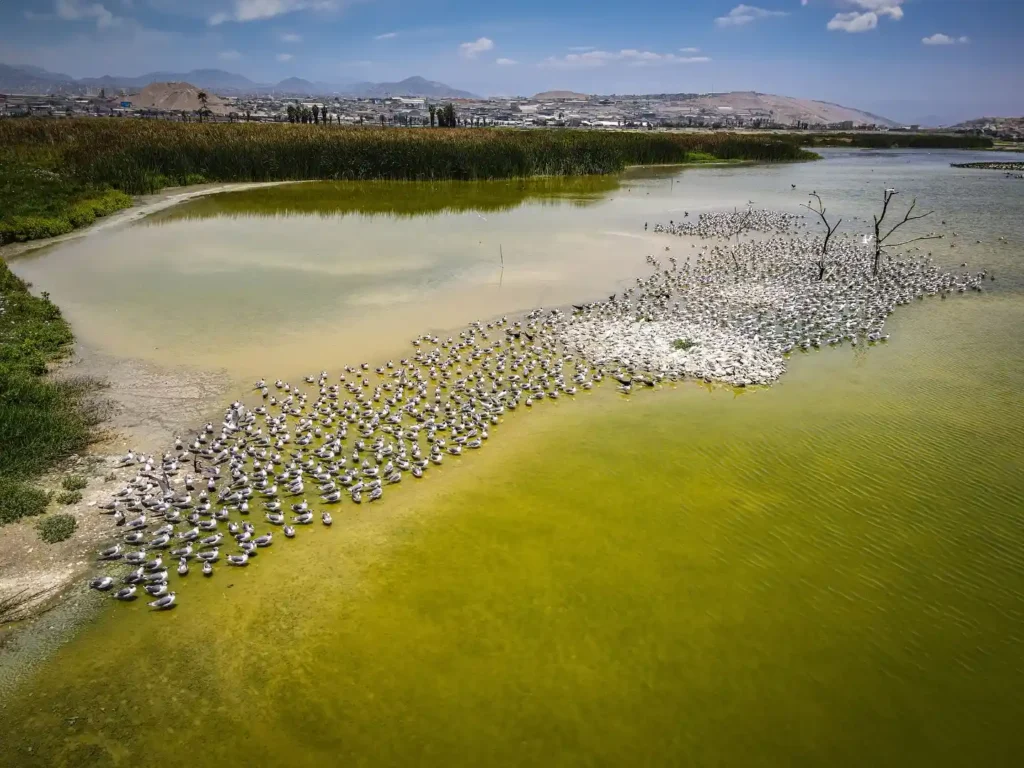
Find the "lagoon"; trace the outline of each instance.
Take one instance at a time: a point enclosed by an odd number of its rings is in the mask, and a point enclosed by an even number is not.
[[[889,318],[890,343],[796,355],[778,385],[741,392],[683,382],[624,399],[609,388],[543,405],[544,414],[512,415],[479,456],[446,464],[428,484],[404,484],[381,507],[343,507],[332,526],[276,546],[243,572],[184,581],[180,609],[150,616],[143,606],[108,605],[4,704],[0,762],[13,765],[124,764],[142,759],[213,764],[251,754],[271,765],[646,764],[757,765],[1010,765],[1019,751],[1015,727],[1024,708],[1024,453],[1024,230],[1021,187],[997,175],[949,168],[951,153],[826,151],[822,162],[792,166],[635,170],[617,178],[558,184],[394,186],[303,185],[201,199],[135,225],[20,258],[11,268],[54,296],[86,346],[151,364],[226,371],[224,402],[255,376],[291,376],[389,356],[422,330],[455,328],[470,320],[606,295],[642,274],[645,254],[684,242],[643,232],[643,223],[747,204],[794,211],[812,188],[857,228],[889,185],[907,191],[958,235],[934,247],[942,263],[992,269],[998,279],[984,295],[914,303]]]

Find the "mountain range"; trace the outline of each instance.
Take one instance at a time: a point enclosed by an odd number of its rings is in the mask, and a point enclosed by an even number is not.
[[[138,76],[118,76],[106,75],[96,78],[75,78],[62,73],[54,73],[35,66],[0,64],[0,92],[52,94],[82,94],[100,89],[118,89],[137,90],[156,82],[187,82],[223,95],[270,94],[319,96],[336,95],[370,98],[388,96],[418,96],[436,98],[476,98],[474,94],[416,76],[397,82],[340,82],[336,83],[314,82],[292,76],[275,84],[257,83],[242,75],[217,69],[198,69],[187,72],[153,72]]]

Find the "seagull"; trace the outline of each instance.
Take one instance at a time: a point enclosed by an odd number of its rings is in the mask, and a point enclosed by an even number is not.
[[[155,600],[148,603],[148,606],[157,610],[167,610],[173,608],[176,603],[176,592],[171,592]]]
[[[124,601],[129,601],[135,599],[136,593],[136,587],[134,585],[120,589],[112,595],[116,599]]]
[[[122,546],[119,544],[103,550],[99,553],[99,560],[116,560],[122,558]]]

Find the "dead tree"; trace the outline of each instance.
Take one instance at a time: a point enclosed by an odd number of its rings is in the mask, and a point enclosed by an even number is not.
[[[812,192],[812,196],[817,202],[816,208],[810,202],[802,206],[817,215],[821,220],[825,228],[826,232],[817,261],[813,262],[818,269],[818,281],[824,280],[827,263],[828,250],[831,239],[842,223],[841,217],[834,225],[831,225],[826,217],[827,210],[823,205],[821,198],[816,192]]]
[[[899,243],[890,243],[886,241],[902,226],[912,221],[922,219],[934,213],[933,211],[918,215],[912,215],[916,205],[916,197],[912,202],[904,217],[884,234],[881,233],[883,222],[887,214],[888,208],[893,198],[899,192],[892,188],[884,190],[883,208],[880,216],[873,216],[874,222],[874,242],[873,275],[877,276],[880,268],[881,256],[885,248],[897,248],[917,241],[937,239],[942,239],[942,234],[931,234],[910,239]]]

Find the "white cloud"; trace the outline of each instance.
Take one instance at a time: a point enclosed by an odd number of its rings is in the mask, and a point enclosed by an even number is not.
[[[720,27],[741,26],[762,19],[787,16],[789,13],[782,11],[768,10],[757,7],[744,4],[740,4],[734,8],[726,15],[715,19],[715,23]]]
[[[474,58],[480,53],[494,49],[494,43],[491,39],[484,37],[477,38],[477,40],[460,44],[459,49],[460,54],[465,58]]]
[[[297,43],[301,43],[303,39],[301,35],[294,33],[286,33],[281,36],[281,40],[286,43],[296,44]]]
[[[233,9],[229,12],[217,12],[209,17],[208,22],[212,27],[228,21],[244,22],[267,19],[301,10],[317,10],[326,11],[335,10],[343,4],[343,0],[233,0]]]
[[[878,16],[888,16],[894,20],[899,20],[903,18],[903,11],[901,7],[904,0],[847,0],[847,3],[868,12],[873,12]]]
[[[623,49],[617,52],[594,50],[577,54],[569,54],[563,57],[549,57],[540,62],[539,66],[556,69],[591,69],[605,66],[611,63],[622,63],[633,67],[656,66],[672,64],[706,63],[712,60],[706,56],[681,56],[671,53],[663,54],[633,49]]]
[[[293,59],[293,55],[289,53],[278,53],[276,56],[276,60],[279,62],[287,62]]]
[[[509,58],[498,58],[495,63],[500,66],[512,66],[517,64],[517,61]]]
[[[895,21],[902,20],[904,13],[901,7],[903,0],[846,0],[846,4],[861,10],[842,13],[838,13],[827,23],[827,29],[833,31],[843,31],[851,33],[865,32],[877,28],[880,18],[886,16]]]
[[[390,32],[386,33],[380,34],[374,37],[375,40],[384,40],[396,38],[398,36],[398,32]]]
[[[876,28],[878,24],[878,17],[876,13],[872,12],[861,13],[853,12],[847,13],[838,13],[828,22],[827,29],[831,31],[844,31],[850,33],[854,33],[868,31]]]
[[[241,53],[236,50],[226,50],[218,53],[218,58],[225,61],[232,61],[240,59],[242,57]]]
[[[957,38],[940,33],[936,33],[928,37],[923,38],[922,43],[926,45],[937,46],[962,44],[966,44],[970,42],[969,38],[965,36],[961,36]]]
[[[701,50],[697,47],[683,47],[679,49],[679,51],[686,54],[694,54],[699,52]]]
[[[55,5],[56,14],[60,19],[72,21],[95,19],[98,28],[105,28],[121,24],[122,19],[113,15],[102,3],[86,3],[81,0],[56,0]]]

